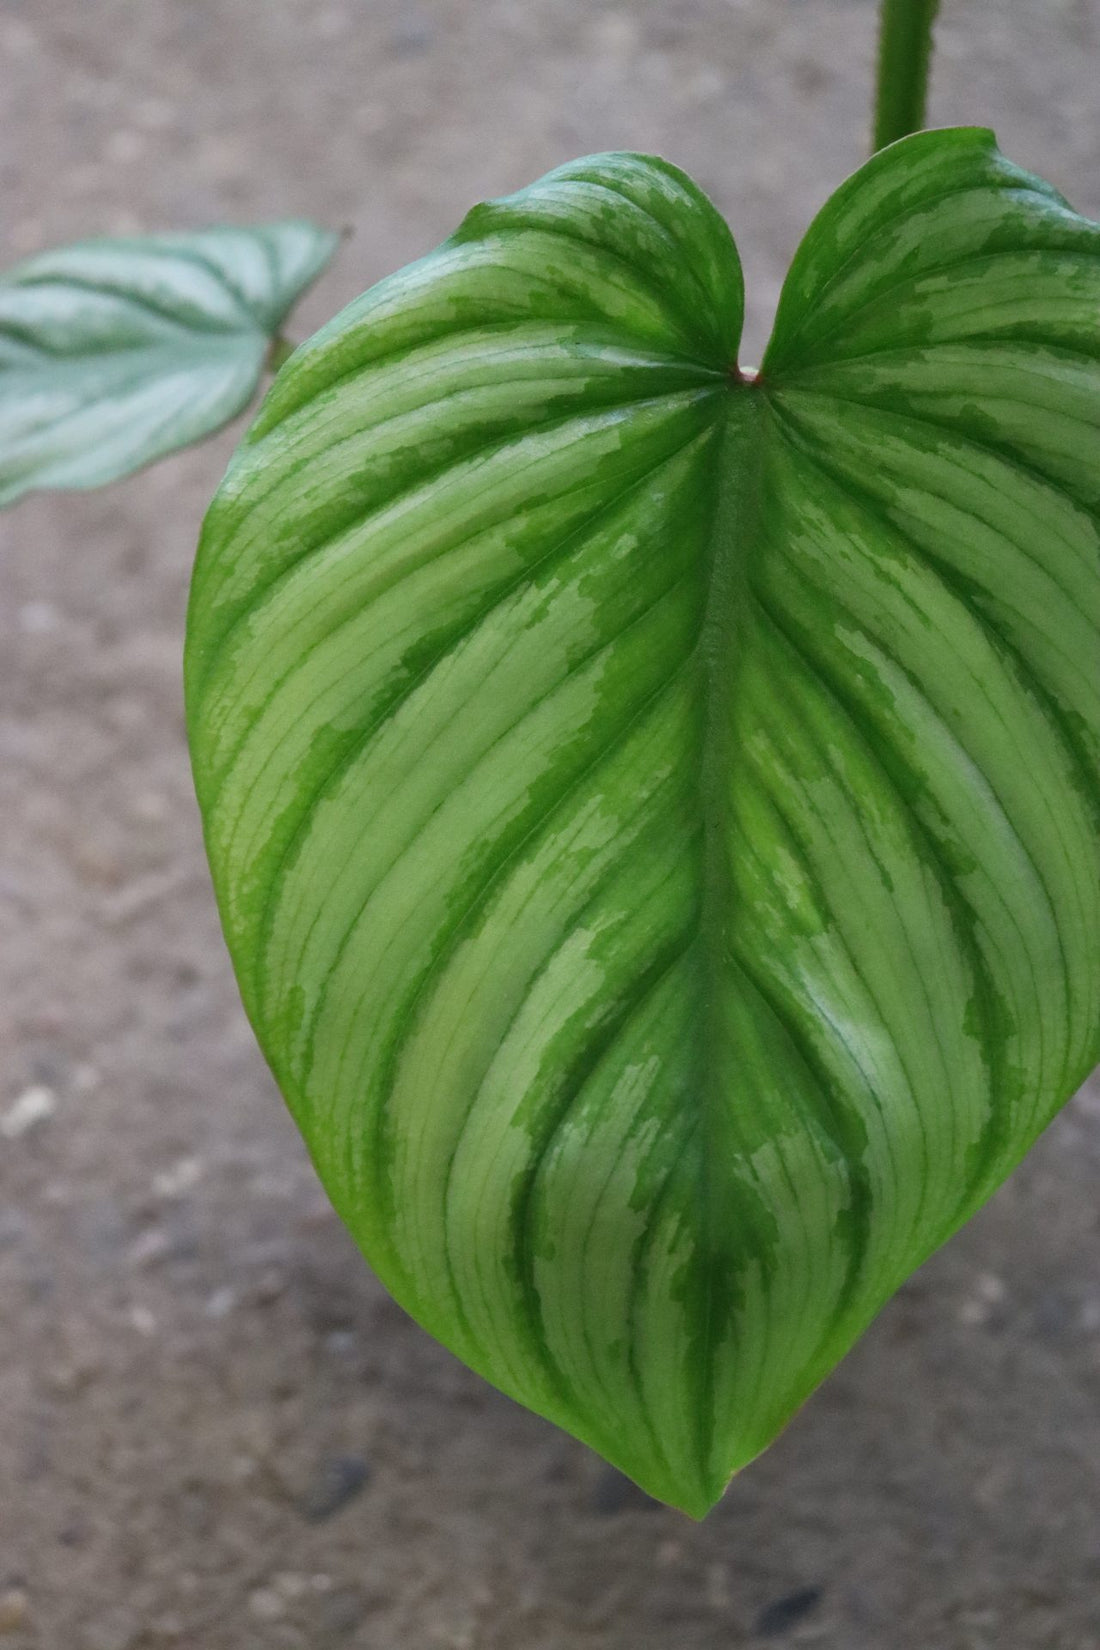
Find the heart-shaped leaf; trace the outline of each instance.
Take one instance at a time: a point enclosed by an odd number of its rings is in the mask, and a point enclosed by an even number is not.
[[[278,379],[207,520],[193,588],[186,680],[196,777],[221,911],[248,1011],[334,1202],[395,1297],[477,1371],[596,1447],[654,1494],[699,1515],[768,1442],[901,1282],[1002,1180],[1097,1058],[1100,991],[1098,576],[1100,485],[1100,234],[1045,185],[1006,163],[985,131],[922,133],[877,155],[823,209],[794,262],[759,379],[735,369],[742,281],[729,231],[690,181],[661,161],[613,154],[569,165],[510,199],[478,207],[440,250],[371,291],[317,336]]]
[[[332,256],[337,237],[308,223],[290,221],[263,227],[89,242],[36,256],[0,277],[0,506],[33,488],[88,488],[112,480],[212,432],[243,410],[258,388],[268,348],[287,312]]]

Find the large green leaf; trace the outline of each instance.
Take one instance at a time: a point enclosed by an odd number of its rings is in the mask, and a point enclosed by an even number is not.
[[[1098,576],[1100,489],[1100,231],[999,155],[988,132],[918,134],[877,155],[823,209],[794,262],[759,379],[735,369],[742,282],[730,234],[699,190],[663,161],[609,154],[569,165],[509,199],[478,207],[440,250],[366,294],[303,349],[276,383],[207,520],[193,586],[186,678],[196,778],[221,911],[248,1011],[334,1202],[397,1300],[489,1380],[591,1443],[655,1494],[698,1514],[775,1434],[906,1276],[995,1189],[1097,1058],[1100,975]]]
[[[0,506],[33,488],[85,488],[103,484],[210,433],[240,412],[257,391],[270,343],[291,306],[330,259],[337,237],[308,223],[290,221],[250,230],[230,229],[82,243],[35,257],[0,276]]]

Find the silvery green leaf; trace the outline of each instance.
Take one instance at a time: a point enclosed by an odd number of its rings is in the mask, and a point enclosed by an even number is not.
[[[289,221],[255,229],[230,229],[82,243],[36,256],[0,276],[0,505],[33,488],[86,488],[106,483],[212,432],[243,410],[258,389],[269,347],[289,309],[330,259],[337,237],[308,223]]]
[[[701,1515],[737,1469],[765,1447],[900,1284],[1001,1182],[1097,1059],[1100,1024],[1100,231],[973,129],[917,134],[874,157],[824,207],[793,263],[760,376],[736,368],[742,277],[728,229],[690,180],[662,161],[613,153],[570,164],[511,198],[478,207],[442,248],[368,292],[302,349],[276,382],[207,519],[195,574],[186,662],[196,784],[226,933],[250,1017],[334,1202],[384,1282],[411,1314],[496,1385],[584,1439],[655,1495]]]

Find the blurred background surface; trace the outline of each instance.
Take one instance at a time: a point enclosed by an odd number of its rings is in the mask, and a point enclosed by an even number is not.
[[[912,1281],[767,1456],[740,1476],[705,1525],[651,1505],[583,1448],[490,1390],[406,1320],[373,1281],[327,1206],[241,1015],[204,870],[181,723],[180,645],[195,531],[239,430],[101,493],[33,498],[0,519],[0,1645],[36,1650],[726,1650],[775,1642],[877,1650],[1096,1650],[1100,1636],[1100,1089],[1080,1094],[993,1203]],[[731,219],[747,269],[750,361],[759,357],[786,264],[813,211],[864,154],[876,14],[867,0],[0,0],[0,257],[6,262],[74,237],[306,215],[355,233],[293,323],[300,338],[378,277],[433,246],[477,198],[512,189],[575,154],[614,146],[659,151],[690,171]],[[1011,158],[1051,178],[1081,210],[1100,216],[1100,8],[1088,0],[945,0],[931,119],[993,124]]]

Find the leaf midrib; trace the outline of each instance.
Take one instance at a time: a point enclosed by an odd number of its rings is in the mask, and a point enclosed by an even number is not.
[[[720,1319],[720,1299],[727,1282],[721,1269],[714,1178],[712,1173],[714,1124],[722,1104],[721,1075],[724,1067],[720,1004],[729,947],[726,939],[734,900],[729,870],[727,792],[731,774],[732,708],[743,650],[738,644],[746,610],[749,567],[760,508],[764,403],[756,383],[732,380],[716,453],[717,485],[707,578],[707,592],[699,645],[703,708],[699,753],[698,790],[702,820],[700,896],[698,930],[700,1001],[701,1192],[707,1264],[699,1362],[698,1446],[700,1471],[708,1493],[718,1498],[726,1484],[713,1479],[715,1338]]]

